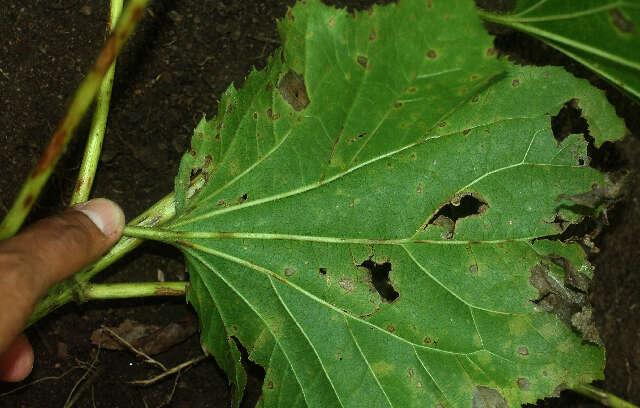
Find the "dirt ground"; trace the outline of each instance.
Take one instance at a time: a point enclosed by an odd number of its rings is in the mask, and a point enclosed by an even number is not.
[[[172,190],[173,178],[193,130],[203,113],[212,116],[221,93],[232,81],[239,86],[252,66],[263,67],[266,58],[279,44],[275,21],[294,1],[188,0],[157,0],[152,3],[142,23],[118,63],[107,134],[93,195],[108,197],[122,204],[128,219],[135,216]],[[147,378],[159,372],[127,352],[101,350],[98,355],[90,342],[91,333],[102,324],[116,326],[126,318],[163,325],[194,314],[183,299],[156,299],[152,300],[100,302],[66,306],[27,331],[37,353],[34,371],[26,382],[44,379],[8,395],[0,396],[0,407],[62,407],[82,376],[89,374],[89,382],[75,390],[75,407],[229,407],[231,394],[223,373],[210,358],[182,374],[175,382],[172,378],[150,387],[131,386],[128,381]],[[5,0],[0,10],[0,168],[5,177],[0,178],[0,217],[6,212],[27,172],[36,162],[72,94],[101,47],[106,17],[105,1],[71,0],[24,1]],[[597,267],[590,299],[596,311],[597,324],[607,348],[606,380],[597,385],[640,405],[640,276],[638,270],[640,227],[638,173],[640,146],[640,107],[560,55],[523,36],[501,31],[495,45],[518,62],[562,65],[605,90],[632,133],[624,141],[597,151],[600,163],[607,169],[626,168],[632,172],[627,196],[608,213],[609,225],[595,241],[601,251],[590,258]],[[160,270],[168,280],[184,279],[185,271],[178,251],[156,244],[147,244],[98,277],[101,282],[155,281]],[[33,220],[61,210],[69,200],[87,132],[87,124],[82,125],[29,219]],[[174,366],[202,353],[196,335],[156,357],[167,366]],[[563,392],[560,399],[548,399],[537,405],[548,407],[596,407],[594,403],[571,392]],[[243,406],[252,407],[260,394],[261,371],[253,366]],[[16,385],[0,384],[0,395],[13,390]],[[94,370],[87,372],[87,364],[94,363]]]

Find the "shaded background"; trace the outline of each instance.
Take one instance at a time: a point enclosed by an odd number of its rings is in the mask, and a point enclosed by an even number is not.
[[[129,220],[171,191],[181,155],[187,147],[194,128],[204,113],[210,118],[217,109],[217,99],[232,81],[239,87],[252,67],[263,68],[267,56],[280,44],[275,22],[294,1],[188,0],[154,0],[118,62],[105,143],[93,195],[108,197],[121,204]],[[76,88],[101,48],[107,16],[106,1],[58,0],[24,2],[5,0],[0,8],[0,217],[4,216],[26,174],[36,162]],[[46,318],[27,332],[36,349],[36,365],[27,382],[46,377],[56,377],[32,385],[10,395],[0,397],[0,407],[62,407],[77,381],[86,373],[87,364],[94,363],[90,383],[83,388],[74,407],[155,407],[163,405],[171,395],[171,407],[228,407],[231,396],[224,374],[210,358],[182,374],[176,383],[173,378],[149,387],[131,386],[128,381],[147,378],[160,373],[128,352],[102,351],[98,354],[90,342],[91,333],[102,325],[118,326],[126,318],[162,325],[193,315],[193,310],[180,299],[97,302],[67,306]],[[640,127],[640,107],[576,64],[538,42],[520,34],[489,27],[497,35],[496,48],[517,63],[559,64],[603,89],[632,132],[622,143],[607,146],[597,154],[606,169],[628,168],[632,173],[626,197],[607,213],[610,225],[595,239],[600,252],[590,257],[597,268],[590,299],[595,308],[597,323],[607,347],[606,380],[598,385],[636,403],[640,403],[640,275],[637,271],[640,208],[637,182]],[[98,277],[101,282],[156,281],[160,270],[167,280],[186,279],[181,256],[175,249],[149,242]],[[62,210],[70,198],[89,125],[84,121],[30,217],[30,221]],[[202,353],[196,335],[157,357],[167,366],[174,366]],[[563,392],[561,399],[548,399],[538,405],[550,407],[585,407],[598,405],[571,392]],[[261,391],[261,369],[251,366],[248,389],[243,406],[253,406]],[[367,8],[373,1],[348,2],[358,8]],[[505,7],[505,1],[483,1],[495,7]],[[0,384],[0,395],[16,386]]]

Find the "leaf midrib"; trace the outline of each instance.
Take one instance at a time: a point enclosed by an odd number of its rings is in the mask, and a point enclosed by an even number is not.
[[[169,224],[167,228],[176,228],[229,212],[235,211],[300,194],[310,191],[323,186],[343,177],[353,172],[376,162],[393,156],[401,152],[430,141],[452,135],[459,134],[464,130],[457,130],[457,131],[440,135],[428,137],[415,142],[362,163],[322,181],[315,182],[298,188],[229,207],[216,209],[196,216],[182,218],[178,217],[175,221]],[[522,161],[508,166],[493,170],[478,177],[468,184],[463,188],[468,188],[480,180],[494,173],[516,167],[522,165],[555,167],[567,167],[569,168],[581,166],[558,165],[543,163],[527,163]],[[533,117],[524,116],[520,117],[505,118],[489,123],[484,123],[468,129],[474,129],[512,120],[533,119]],[[527,159],[525,154],[523,160]],[[207,196],[208,200],[212,194]]]

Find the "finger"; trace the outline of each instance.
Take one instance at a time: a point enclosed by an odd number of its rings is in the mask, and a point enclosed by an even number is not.
[[[15,339],[4,354],[0,355],[0,381],[13,382],[18,382],[24,380],[32,371],[34,360],[34,355],[33,350],[28,340],[24,334],[22,334]]]
[[[77,205],[59,215],[47,218],[34,223],[17,236],[0,243],[0,256],[17,258],[25,266],[13,265],[21,269],[24,279],[32,278],[31,287],[41,293],[53,284],[69,276],[88,264],[112,246],[120,236],[124,225],[124,216],[121,209],[114,203],[105,199],[96,199]],[[7,272],[1,268],[0,273]]]
[[[50,286],[76,272],[94,260],[115,243],[120,236],[124,227],[124,216],[121,209],[114,203],[105,199],[96,199],[76,206],[59,215],[38,221],[13,238],[0,242],[0,354],[22,329],[32,311],[35,304]]]

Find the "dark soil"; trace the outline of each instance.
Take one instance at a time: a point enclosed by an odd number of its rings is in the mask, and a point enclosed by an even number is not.
[[[188,0],[156,0],[118,62],[106,140],[93,195],[109,197],[121,204],[130,219],[171,191],[179,160],[202,113],[212,116],[221,93],[232,82],[240,85],[252,66],[262,67],[268,55],[279,45],[275,19],[284,15],[292,1]],[[27,2],[6,0],[0,10],[0,164],[5,177],[0,179],[0,217],[11,203],[24,177],[36,162],[73,93],[101,47],[107,13],[104,0],[59,0]],[[171,407],[228,407],[231,395],[224,375],[211,358],[181,374],[176,383],[173,378],[147,388],[127,384],[132,380],[149,378],[159,372],[129,353],[102,350],[98,355],[89,340],[92,332],[102,324],[116,326],[126,318],[163,325],[194,313],[184,301],[163,299],[68,305],[27,331],[36,351],[36,366],[29,380],[45,379],[0,399],[1,407],[61,407],[92,361],[96,367],[85,386],[78,389],[75,407],[159,407],[171,396]],[[627,196],[608,213],[609,225],[595,241],[601,251],[591,257],[597,268],[590,299],[595,308],[598,327],[607,347],[606,380],[598,385],[636,404],[640,402],[640,276],[636,265],[639,258],[640,210],[638,185],[640,109],[626,97],[556,53],[523,36],[504,31],[495,44],[518,62],[561,64],[605,90],[620,116],[624,117],[632,134],[625,141],[601,150],[600,158],[610,168],[624,167],[632,171]],[[179,252],[166,247],[149,243],[99,277],[104,282],[156,280],[160,269],[168,280],[184,279],[185,272]],[[79,130],[29,219],[36,219],[60,211],[69,200],[88,127],[86,122]],[[156,357],[170,367],[201,354],[197,335]],[[563,392],[561,398],[540,402],[543,407],[582,407],[598,405],[571,392]],[[252,369],[244,406],[253,406],[261,390],[260,370]],[[15,385],[0,384],[0,394],[14,389]]]

